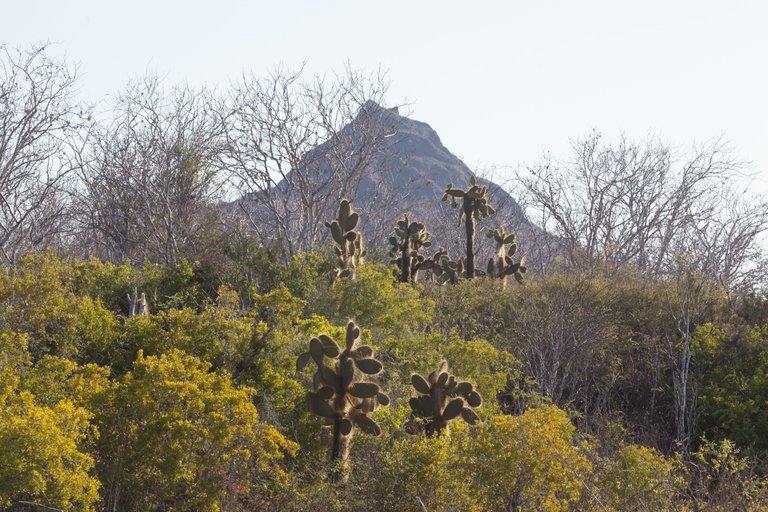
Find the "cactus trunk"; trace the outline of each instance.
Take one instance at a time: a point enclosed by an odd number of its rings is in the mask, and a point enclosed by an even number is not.
[[[436,419],[428,425],[425,432],[428,437],[436,436],[440,436],[441,432],[446,428],[447,424],[442,418],[442,407],[445,401],[444,390],[439,387],[435,387],[433,393],[433,417]]]
[[[345,435],[341,432],[342,417],[335,417],[333,425],[333,441],[331,451],[331,458],[332,466],[329,480],[333,483],[346,483],[348,480],[348,463],[349,449],[352,433]]]
[[[348,435],[344,435],[341,428],[342,420],[348,415],[349,409],[347,401],[348,386],[343,379],[336,379],[335,394],[333,402],[334,408],[337,414],[333,422],[333,440],[330,455],[332,465],[330,477],[330,481],[334,483],[345,483],[348,479],[348,460],[350,440],[352,433]],[[335,371],[337,375],[341,375],[341,359],[335,364]]]
[[[411,237],[410,232],[406,232],[405,240],[404,240],[402,253],[401,260],[401,272],[400,281],[404,283],[410,282],[411,276]]]
[[[503,291],[506,287],[507,281],[507,277],[505,272],[506,268],[505,256],[504,249],[503,245],[499,249],[497,254],[498,274],[500,276],[501,284],[501,288]]]
[[[465,217],[466,239],[466,274],[468,279],[473,279],[475,274],[474,255],[474,243],[475,227],[473,211],[469,201],[465,201],[463,205]]]

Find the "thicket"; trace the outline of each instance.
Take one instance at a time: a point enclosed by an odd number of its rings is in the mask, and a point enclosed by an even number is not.
[[[523,285],[501,287],[496,279],[463,279],[456,285],[400,283],[396,267],[374,262],[359,263],[354,279],[336,277],[332,253],[300,253],[288,264],[261,268],[276,285],[241,293],[195,264],[141,267],[68,259],[46,252],[27,255],[0,277],[0,506],[30,502],[65,510],[423,510],[728,510],[757,510],[765,503],[766,424],[768,323],[764,298],[728,296],[716,287],[696,289],[703,307],[692,333],[689,397],[693,400],[691,440],[676,439],[675,379],[681,336],[669,304],[681,287],[672,278],[651,282],[630,273],[608,277],[569,271],[526,277]],[[149,314],[129,316],[128,293],[136,286],[148,297]],[[355,425],[360,432],[345,439]]]

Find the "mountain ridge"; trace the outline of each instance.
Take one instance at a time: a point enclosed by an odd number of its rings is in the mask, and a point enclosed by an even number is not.
[[[384,185],[392,188],[407,187],[410,199],[405,206],[407,211],[422,210],[421,201],[440,201],[448,183],[460,188],[466,186],[472,176],[476,174],[444,145],[437,132],[426,122],[400,115],[398,107],[386,108],[368,100],[361,108],[357,119],[342,129],[347,130],[363,116],[369,117],[373,125],[373,131],[387,130],[392,133],[386,140],[383,153],[365,172],[352,199],[358,207],[365,209],[365,204],[381,181],[381,175],[395,179]],[[530,224],[516,200],[501,187],[489,179],[479,176],[477,180],[491,191],[492,201],[513,216],[516,224]],[[311,151],[324,152],[322,144]],[[315,155],[309,154],[308,159],[315,159]]]

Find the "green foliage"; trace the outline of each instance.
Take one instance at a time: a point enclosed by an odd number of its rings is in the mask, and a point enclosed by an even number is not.
[[[145,292],[154,310],[189,307],[196,309],[208,303],[210,299],[203,286],[205,279],[200,265],[185,261],[177,265],[161,265],[147,262],[138,268],[129,262],[117,265],[93,259],[73,265],[76,292],[98,299],[112,311],[128,314],[128,302],[127,297],[137,289],[141,292]]]
[[[355,279],[356,268],[361,264],[366,253],[363,247],[362,233],[355,229],[359,221],[359,214],[354,212],[350,200],[342,199],[340,203],[336,220],[324,223],[330,230],[332,238],[337,245],[334,249],[338,259],[335,277]]]
[[[763,478],[755,477],[753,470],[753,463],[747,458],[741,455],[741,451],[730,440],[710,441],[704,438],[696,451],[686,458],[681,458],[677,461],[687,478],[688,482],[684,490],[694,507],[701,508],[703,504],[709,510],[715,511],[740,510],[765,510],[768,503],[768,482]]]
[[[602,505],[616,511],[633,510],[666,511],[673,510],[680,484],[676,475],[674,460],[665,457],[655,449],[635,445],[626,445],[607,464],[600,477],[599,487],[602,491],[600,501]]]
[[[425,277],[456,286],[393,282],[390,267],[371,261],[355,266],[355,279],[330,279],[333,255],[302,252],[281,268],[273,260],[248,277],[248,268],[187,264],[170,267],[62,260],[51,253],[30,254],[0,275],[0,441],[10,449],[0,451],[0,508],[21,499],[65,510],[299,510],[420,511],[419,498],[430,512],[456,510],[759,510],[767,500],[764,464],[768,370],[768,328],[751,323],[760,316],[736,294],[728,297],[693,273],[650,280],[627,269],[609,276],[554,267],[548,276],[528,276],[524,287],[502,288],[496,280],[462,279],[466,258],[452,263],[443,249],[430,259],[417,258],[410,263],[433,262]],[[695,430],[716,441],[692,442],[692,452],[668,459],[673,433],[673,376],[678,375],[682,337],[690,340],[689,404]],[[445,361],[470,385],[437,371],[419,383],[425,399],[443,392],[436,411],[424,411],[413,396],[423,425],[450,424],[451,435],[413,436],[417,417],[410,405],[413,373]],[[346,320],[352,316],[365,327],[350,351],[374,352],[341,362]],[[137,290],[151,301],[151,315],[126,318],[126,294]],[[483,421],[472,428],[460,420],[474,391],[487,401],[476,413]],[[297,370],[296,362],[310,362],[319,342],[323,361],[312,383],[311,372]],[[332,443],[332,453],[355,452],[346,472],[344,462],[329,465],[325,452]],[[318,430],[317,417],[304,406],[309,386],[311,408],[337,427]],[[513,257],[509,234],[492,230],[505,256]],[[594,444],[579,443],[565,408],[580,431],[588,432]],[[350,364],[355,371],[341,393],[334,387]],[[340,487],[317,476],[329,471],[349,481]],[[366,429],[380,436],[351,436],[353,430]],[[681,307],[689,314],[689,324],[679,323]],[[382,400],[393,406],[372,410]]]
[[[285,285],[281,284],[275,289],[263,295],[254,294],[252,297],[254,308],[259,318],[273,328],[282,328],[289,327],[298,323],[302,317],[307,307],[307,301],[293,295]]]
[[[125,320],[123,331],[120,358],[116,357],[113,366],[120,372],[126,370],[138,352],[142,351],[148,355],[159,355],[175,349],[181,350],[211,363],[218,368],[223,367],[232,372],[242,360],[253,338],[266,330],[266,326],[256,322],[251,318],[239,316],[226,306],[217,304],[206,307],[202,312],[197,313],[190,308],[174,309],[147,316],[136,316]]]
[[[474,387],[483,397],[495,397],[505,389],[508,379],[518,380],[522,378],[520,362],[507,352],[496,348],[490,343],[481,339],[463,340],[454,334],[445,334],[438,333],[426,334],[417,332],[400,336],[388,336],[380,339],[378,346],[380,356],[395,363],[388,366],[387,383],[391,395],[406,402],[412,395],[411,374],[419,372],[425,367],[438,367],[445,358],[451,361],[453,372],[474,383]],[[487,413],[496,410],[496,401],[488,398],[487,406],[482,409]]]
[[[339,280],[332,286],[327,286],[319,290],[316,296],[310,298],[310,309],[336,323],[344,323],[350,316],[362,325],[384,335],[394,332],[413,331],[431,320],[432,301],[420,299],[419,291],[410,286],[393,283],[390,270],[385,265],[369,262],[357,268],[356,280]]]
[[[416,426],[423,426],[427,436],[440,435],[443,430],[447,429],[450,422],[459,417],[471,425],[475,425],[481,421],[475,410],[482,405],[482,397],[474,388],[473,384],[468,381],[459,381],[448,372],[448,361],[443,361],[438,369],[425,378],[415,372],[411,377],[411,382],[418,395],[410,399],[409,404],[413,412]]]
[[[768,396],[768,328],[751,327],[744,336],[729,340],[725,332],[711,325],[704,325],[696,331],[694,339],[694,356],[706,375],[705,384],[700,397],[701,426],[706,436],[715,439],[728,439],[762,457],[768,455],[768,440],[765,434],[768,430],[768,411],[765,406]]]
[[[473,511],[548,510],[563,511],[577,504],[583,491],[583,483],[590,477],[591,465],[583,452],[586,447],[576,441],[574,428],[562,410],[549,406],[531,410],[520,416],[494,415],[476,427],[470,429],[464,422],[458,422],[452,427],[450,436],[401,436],[394,431],[377,440],[384,466],[376,470],[377,478],[366,475],[375,503],[375,510],[420,512],[417,496],[429,511],[447,512],[452,510]],[[395,428],[399,430],[405,418],[395,421]],[[372,469],[357,466],[356,470]]]
[[[522,379],[522,366],[519,360],[506,351],[497,347],[485,340],[479,339],[463,340],[454,336],[445,336],[439,344],[440,351],[446,359],[450,361],[453,371],[464,378],[472,381],[476,390],[483,396],[488,397],[489,401],[486,408],[495,408],[496,402],[492,399],[504,390],[509,379]]]
[[[471,512],[481,512],[487,510],[477,498],[476,485],[463,472],[464,467],[461,463],[461,457],[456,446],[467,434],[463,428],[456,428],[451,436],[409,436],[392,439],[382,447],[384,461],[383,476],[372,482],[380,510],[396,512],[404,511],[421,512],[419,500],[423,503],[427,510],[435,512],[447,512],[451,510],[459,510]]]
[[[284,267],[283,262],[288,258],[285,246],[280,240],[268,242],[255,236],[246,223],[236,226],[227,226],[217,234],[213,250],[208,249],[209,256],[200,264],[200,272],[206,275],[200,282],[205,290],[214,290],[220,286],[224,285],[237,291],[248,306],[248,290],[263,292],[271,290],[285,280],[283,275]]]
[[[282,270],[281,281],[294,296],[305,298],[311,296],[321,281],[334,270],[337,259],[334,254],[329,251],[324,251],[320,252],[300,252],[290,258],[288,265]]]
[[[510,328],[520,308],[516,308],[516,301],[524,295],[522,289],[501,290],[499,286],[489,280],[465,280],[454,286],[436,290],[433,295],[436,305],[433,323],[444,331],[456,331],[464,339],[480,338],[488,340],[496,346],[509,345]],[[534,282],[529,286],[535,286]]]
[[[27,333],[30,355],[34,361],[46,354],[75,358],[81,361],[91,361],[103,364],[109,360],[109,349],[114,345],[118,324],[114,314],[105,309],[100,302],[89,297],[76,296],[74,288],[74,271],[70,266],[50,252],[27,255],[19,261],[19,266],[0,276],[0,331]]]

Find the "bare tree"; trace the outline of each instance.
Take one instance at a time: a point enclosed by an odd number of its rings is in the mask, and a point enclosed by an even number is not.
[[[720,195],[711,199],[712,214],[707,219],[700,219],[684,238],[683,253],[693,258],[693,263],[698,270],[711,280],[716,280],[727,289],[754,289],[755,284],[763,281],[766,274],[766,258],[763,249],[763,236],[768,225],[768,203],[763,199],[752,199],[745,189],[740,191],[734,187],[723,190]]]
[[[115,261],[148,259],[168,264],[197,256],[208,241],[204,235],[211,230],[216,219],[215,205],[221,196],[222,186],[212,162],[220,146],[220,133],[217,116],[212,114],[212,97],[203,90],[193,90],[187,87],[177,87],[165,95],[158,77],[147,77],[130,85],[116,100],[110,122],[95,129],[83,160],[84,193],[80,205],[87,232],[95,234],[96,253]]]
[[[584,265],[604,264],[615,269],[631,263],[646,275],[661,275],[674,269],[676,256],[684,254],[713,279],[720,280],[730,286],[751,276],[759,253],[759,236],[768,228],[768,202],[751,200],[746,194],[733,194],[734,184],[743,177],[742,166],[731,157],[728,148],[719,141],[696,148],[684,159],[677,161],[672,149],[652,141],[636,145],[622,138],[617,145],[604,144],[599,133],[593,133],[589,138],[573,141],[574,159],[564,162],[553,162],[548,156],[519,176],[525,198],[543,227],[557,239],[571,264]]]
[[[672,368],[672,382],[675,428],[675,438],[681,450],[687,451],[693,439],[694,415],[699,392],[699,384],[694,376],[692,364],[693,356],[692,343],[696,328],[705,321],[711,320],[714,316],[714,309],[718,301],[718,294],[711,281],[702,274],[682,262],[678,265],[680,269],[668,282],[666,297],[666,304],[669,317],[674,326],[674,330],[667,332],[663,335],[668,358]]]
[[[354,200],[365,195],[385,205],[383,180],[363,179],[376,174],[370,170],[377,167],[392,169],[385,161],[391,138],[395,136],[394,116],[390,110],[380,107],[388,86],[382,73],[369,75],[347,68],[345,73],[330,81],[319,78],[304,80],[302,70],[290,71],[278,68],[270,77],[260,79],[252,75],[242,78],[222,105],[221,114],[226,126],[226,144],[221,161],[240,199],[235,201],[264,243],[278,241],[285,245],[289,254],[308,249],[327,236],[323,224],[343,197]]]
[[[557,278],[537,284],[535,293],[525,292],[521,296],[510,334],[513,353],[517,353],[526,368],[526,374],[534,377],[541,393],[558,405],[565,406],[577,403],[582,414],[586,416],[601,407],[600,401],[605,399],[606,393],[597,391],[604,384],[597,381],[608,372],[599,367],[609,365],[607,353],[616,338],[615,327],[611,325],[608,310],[600,302],[601,286],[579,276],[569,279]]]
[[[24,50],[12,50],[0,45],[0,253],[7,264],[14,263],[18,255],[31,248],[41,247],[51,243],[62,233],[66,224],[66,189],[74,168],[71,147],[78,139],[77,135],[85,114],[73,99],[76,73],[64,63],[49,57],[46,45]]]

